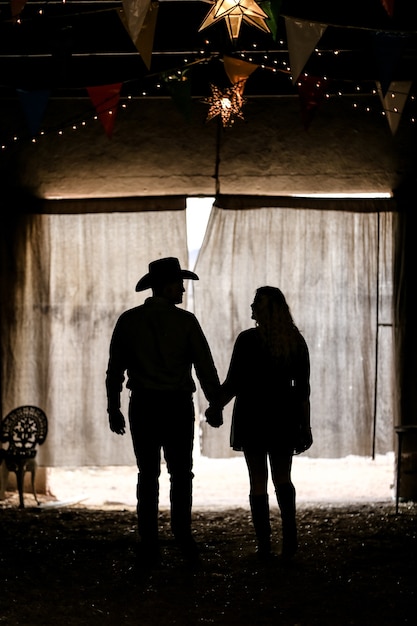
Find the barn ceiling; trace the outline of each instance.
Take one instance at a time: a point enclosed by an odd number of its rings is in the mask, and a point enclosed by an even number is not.
[[[417,21],[414,3],[406,0],[351,0],[347,4],[330,0],[282,0],[275,36],[243,23],[238,39],[232,43],[223,20],[199,32],[200,27],[211,6],[202,0],[161,0],[155,4],[158,10],[150,63],[146,63],[120,19],[122,1],[101,0],[27,1],[17,19],[11,17],[12,2],[0,0],[0,145],[17,144],[0,155],[0,175],[7,185],[21,186],[42,197],[90,197],[140,196],[177,193],[212,195],[222,177],[222,192],[276,195],[293,193],[344,191],[364,192],[390,190],[415,167],[415,140],[417,53]],[[286,20],[290,18],[327,26],[304,68],[311,76],[325,77],[330,101],[324,104],[306,136],[300,123],[298,86],[291,80]],[[207,124],[205,98],[210,97],[212,83],[221,87],[230,84],[224,70],[224,57],[248,61],[258,67],[244,85],[247,104],[243,121],[222,139],[221,151],[216,124]],[[119,82],[121,103],[140,103],[118,119],[111,142],[98,130],[88,129],[62,141],[54,136],[62,126],[64,131],[87,119],[92,105],[85,89]],[[383,76],[383,64],[389,64],[389,80],[409,82],[410,92],[399,131],[393,135],[381,115],[381,105],[374,87]],[[48,135],[35,147],[30,144],[16,97],[17,91],[31,92],[48,89],[50,102],[45,119]],[[194,120],[186,125],[172,105],[172,96],[166,76],[186,72],[195,108]],[[395,7],[391,18],[383,5]],[[394,58],[391,45],[401,51]],[[359,113],[351,112],[358,101]]]
[[[119,16],[122,2],[111,0],[51,0],[47,1],[27,0],[17,23],[10,16],[11,1],[0,0],[0,72],[2,94],[7,93],[8,88],[53,88],[55,96],[77,95],[77,90],[93,85],[123,82],[125,92],[140,93],[154,90],[154,76],[200,59],[211,59],[212,63],[199,63],[192,75],[194,96],[208,93],[208,81],[220,74],[217,59],[225,54],[262,62],[265,52],[281,69],[288,60],[285,16],[322,23],[329,25],[318,45],[321,55],[313,54],[306,69],[312,73],[340,81],[374,80],[380,78],[380,70],[373,51],[374,34],[404,35],[404,47],[393,77],[398,80],[414,77],[417,65],[417,21],[414,3],[407,0],[395,0],[394,16],[390,18],[383,6],[383,0],[351,0],[347,4],[330,0],[282,0],[275,37],[243,22],[237,42],[231,44],[224,20],[198,32],[211,4],[200,0],[159,0],[151,66],[146,66]],[[284,73],[273,81],[268,73],[257,72],[247,85],[247,95],[262,95],[294,93],[294,88]]]

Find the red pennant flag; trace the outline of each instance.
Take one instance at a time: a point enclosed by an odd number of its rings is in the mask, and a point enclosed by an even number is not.
[[[122,83],[113,84],[93,87],[88,87],[87,90],[91,100],[96,109],[98,115],[108,137],[111,138],[113,132]]]
[[[319,77],[302,74],[297,82],[301,106],[301,114],[305,130],[309,130],[308,129],[315,114],[323,99],[324,95],[325,79]]]
[[[13,18],[15,18],[19,17],[19,16],[23,10],[27,1],[28,0],[11,0],[11,14]]]
[[[381,0],[383,6],[387,13],[390,17],[393,17],[394,13],[394,8],[395,0]]]

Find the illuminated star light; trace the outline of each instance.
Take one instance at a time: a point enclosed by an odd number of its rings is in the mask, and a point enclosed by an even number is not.
[[[231,41],[238,38],[242,22],[246,21],[249,25],[254,26],[267,33],[271,32],[265,21],[269,17],[257,3],[253,0],[212,0],[213,5],[200,27],[199,32],[222,19],[225,19]]]
[[[210,107],[206,121],[209,121],[217,116],[221,116],[222,125],[225,127],[233,125],[236,118],[244,119],[242,111],[242,107],[246,100],[242,95],[242,85],[239,83],[235,83],[232,87],[221,90],[216,86],[211,84],[212,96],[203,100],[203,102],[210,105]]]

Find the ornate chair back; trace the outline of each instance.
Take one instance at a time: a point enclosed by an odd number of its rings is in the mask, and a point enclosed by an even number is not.
[[[35,499],[39,506],[39,501],[37,497],[35,483],[37,446],[42,444],[46,438],[48,430],[48,422],[45,413],[37,406],[25,405],[13,409],[0,423],[0,441],[8,445],[1,450],[3,463],[3,486],[7,480],[7,474],[11,471],[16,474],[19,497],[19,507],[24,509],[24,476],[27,471],[31,472],[32,478],[32,488]]]

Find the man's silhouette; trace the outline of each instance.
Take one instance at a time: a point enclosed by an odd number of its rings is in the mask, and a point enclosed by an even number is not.
[[[159,555],[158,536],[158,505],[161,450],[162,448],[170,478],[171,528],[179,546],[187,558],[196,558],[198,550],[192,534],[191,522],[193,465],[194,417],[193,392],[197,389],[191,373],[193,366],[207,400],[214,402],[219,392],[219,379],[208,344],[195,314],[176,307],[183,301],[184,279],[199,280],[195,273],[182,269],[177,258],[167,257],[149,263],[149,272],[140,279],[136,286],[136,292],[152,288],[152,295],[142,305],[126,311],[119,317],[112,335],[106,381],[110,430],[118,434],[124,434],[126,423],[120,408],[120,395],[127,372],[126,386],[131,392],[129,407],[129,423],[138,469],[137,498],[138,527],[141,540],[141,557],[147,561],[155,559]],[[210,417],[210,425],[218,427],[222,422],[221,411]]]

